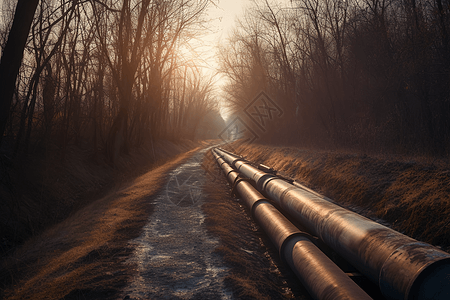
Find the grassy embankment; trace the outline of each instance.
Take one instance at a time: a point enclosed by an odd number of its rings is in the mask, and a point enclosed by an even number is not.
[[[187,141],[177,144],[166,141],[161,141],[152,145],[150,144],[121,157],[114,167],[100,155],[94,156],[91,152],[80,147],[72,147],[63,159],[58,154],[57,150],[46,150],[27,156],[23,155],[11,160],[1,156],[0,185],[0,255],[6,255],[17,245],[51,225],[55,224],[92,201],[99,198],[114,187],[139,175],[150,168],[158,165],[177,154],[194,147],[194,143]]]
[[[435,160],[424,158],[416,158],[371,156],[347,153],[317,151],[288,147],[275,147],[260,145],[246,145],[235,149],[239,154],[254,162],[265,164],[273,168],[345,206],[349,207],[370,218],[378,218],[386,221],[391,224],[392,228],[412,237],[442,247],[445,251],[450,251],[450,163],[445,160]]]
[[[0,292],[7,299],[23,299],[27,298],[40,299],[77,299],[92,298],[115,299],[123,286],[125,286],[137,267],[125,264],[134,247],[128,241],[138,236],[152,210],[152,206],[148,205],[150,198],[162,188],[169,171],[189,157],[195,149],[177,156],[169,160],[169,156],[174,156],[178,153],[185,152],[187,148],[192,148],[193,144],[176,145],[169,143],[162,143],[154,153],[160,156],[159,163],[154,163],[152,168],[148,164],[144,175],[128,177],[125,183],[120,184],[116,181],[118,187],[110,190],[106,195],[81,207],[63,221],[32,237],[1,262],[1,272],[0,276],[3,292]],[[129,167],[115,175],[120,178],[130,173],[130,166],[138,168],[144,173],[145,158],[137,154],[125,162]],[[91,176],[86,179],[89,166],[80,173],[86,174],[77,178],[91,181]]]

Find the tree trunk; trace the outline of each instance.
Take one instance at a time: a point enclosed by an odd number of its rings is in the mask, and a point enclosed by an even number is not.
[[[18,0],[13,22],[2,56],[0,64],[0,146],[9,114],[11,104],[16,82],[17,75],[23,58],[23,53],[33,19],[39,0]]]

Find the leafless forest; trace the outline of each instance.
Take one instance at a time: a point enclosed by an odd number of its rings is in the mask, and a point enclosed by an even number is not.
[[[10,153],[29,153],[49,146],[56,147],[60,155],[64,156],[68,145],[83,143],[96,153],[104,153],[113,164],[119,155],[139,146],[146,141],[158,139],[203,138],[208,137],[208,132],[200,129],[204,120],[212,120],[219,115],[213,96],[212,78],[207,77],[178,50],[207,27],[205,13],[210,0],[172,1],[113,1],[16,1],[4,0],[2,4],[2,27],[0,31],[0,41],[3,51],[2,66],[12,62],[4,57],[17,59],[21,51],[17,46],[11,53],[6,50],[10,29],[12,38],[25,35],[26,40],[23,59],[9,100],[4,84],[1,101],[4,108],[2,122],[5,126],[3,142]],[[28,34],[26,26],[27,12],[31,23]],[[11,71],[1,78],[12,76]],[[33,18],[33,6],[31,2],[36,4]]]
[[[256,1],[236,30],[230,42],[221,49],[221,70],[228,75],[227,96],[237,111],[242,110],[258,91],[265,89],[283,109],[284,113],[282,121],[272,125],[270,137],[272,142],[293,143],[297,145],[379,152],[443,155],[449,152],[450,117],[449,86],[450,73],[449,32],[449,1],[437,0],[296,0],[290,2],[292,6],[283,8],[266,1]]]
[[[240,20],[230,40],[220,48],[221,70],[228,80],[225,90],[226,99],[236,112],[240,112],[259,91],[264,90],[282,107],[284,114],[282,121],[272,127],[268,137],[270,141],[319,147],[445,155],[449,149],[449,81],[450,77],[449,44],[449,2],[440,0],[427,1],[417,0],[399,1],[362,0],[296,0],[283,7],[265,0],[254,1],[244,18]],[[12,153],[29,152],[49,144],[55,145],[63,156],[69,144],[85,143],[95,152],[103,152],[112,163],[123,153],[147,140],[188,138],[194,139],[204,118],[211,120],[218,117],[213,80],[205,75],[178,49],[208,28],[207,8],[215,2],[207,0],[185,1],[79,1],[35,1],[36,7],[28,32],[23,18],[34,6],[27,4],[23,12],[14,14],[17,1],[5,0],[2,4],[1,46],[4,50],[14,19],[26,40],[22,62],[9,97],[3,85],[1,125],[5,127],[2,142]],[[13,55],[18,56],[20,49],[15,49]]]
[[[208,0],[153,1],[79,0],[2,0],[0,4],[0,47],[1,51],[0,76],[0,241],[1,256],[35,234],[58,222],[115,186],[129,180],[144,170],[159,164],[171,157],[194,147],[191,141],[215,137],[223,123],[214,93],[213,76],[206,76],[181,49],[207,32],[208,6],[215,4]]]

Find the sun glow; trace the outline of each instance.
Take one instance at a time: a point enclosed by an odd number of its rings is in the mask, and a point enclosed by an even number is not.
[[[216,73],[218,69],[218,63],[217,58],[218,46],[222,43],[226,41],[234,25],[237,18],[243,14],[244,8],[252,1],[248,0],[243,1],[237,0],[221,0],[215,5],[211,5],[208,10],[205,18],[204,31],[193,37],[188,41],[179,45],[179,56],[188,63],[189,62],[194,62],[199,67],[209,69],[212,73]]]
[[[225,119],[229,115],[226,111],[223,88],[226,83],[226,79],[220,72],[219,67],[219,47],[226,44],[237,24],[238,19],[243,17],[246,9],[250,7],[256,1],[252,0],[220,0],[214,5],[210,5],[204,18],[203,29],[197,35],[189,37],[190,39],[180,43],[177,50],[177,59],[180,66],[196,69],[201,72],[202,76],[213,78],[216,96],[221,106],[221,112]],[[286,4],[290,0],[271,0],[270,3]]]

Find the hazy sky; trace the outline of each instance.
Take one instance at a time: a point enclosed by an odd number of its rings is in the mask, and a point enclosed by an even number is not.
[[[202,68],[204,76],[211,76],[215,75],[217,97],[221,99],[221,87],[223,84],[223,80],[221,76],[217,74],[219,65],[217,57],[219,43],[225,43],[228,37],[236,23],[236,19],[243,15],[245,6],[246,7],[251,4],[251,0],[220,0],[216,7],[212,6],[209,9],[206,18],[209,19],[208,26],[209,32],[206,31],[201,35],[190,41],[190,50],[183,50],[183,56],[188,60],[192,59],[197,66]],[[228,115],[225,111],[221,109],[223,116]]]
[[[230,30],[235,24],[235,19],[241,15],[246,7],[250,4],[250,0],[220,0],[218,7],[210,10],[210,17],[215,19],[215,24],[218,28],[216,35],[217,38],[223,38]]]
[[[191,40],[190,44],[192,48],[191,50],[184,53],[185,57],[189,59],[193,59],[198,67],[202,67],[205,76],[210,76],[218,73],[218,45],[226,43],[229,36],[236,24],[236,20],[244,14],[245,8],[250,7],[253,1],[251,0],[220,0],[216,7],[212,6],[209,8],[207,17],[210,21],[208,25],[210,32],[204,35],[199,36],[198,39]],[[216,85],[219,99],[221,96],[220,91],[224,81],[220,75],[216,75]],[[284,3],[285,5],[291,0],[269,0],[270,3]],[[222,109],[222,113],[226,118],[227,113]]]
[[[185,54],[188,57],[192,55],[199,65],[212,70],[207,70],[207,72],[214,72],[218,66],[217,61],[217,46],[221,43],[225,43],[228,36],[235,24],[237,18],[243,15],[244,8],[250,4],[251,0],[220,0],[216,7],[212,6],[208,9],[208,14],[206,18],[210,20],[207,26],[210,31],[189,42],[195,50]]]

